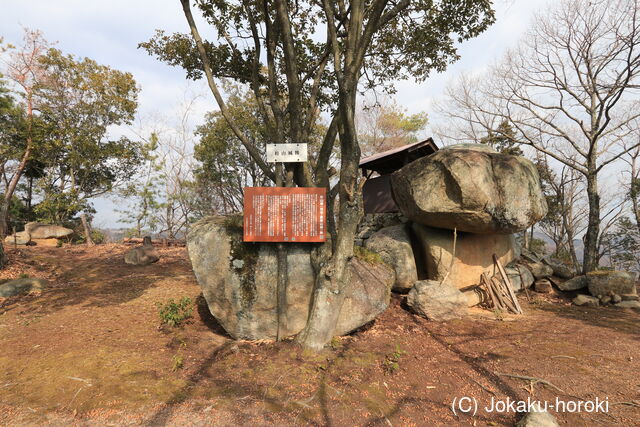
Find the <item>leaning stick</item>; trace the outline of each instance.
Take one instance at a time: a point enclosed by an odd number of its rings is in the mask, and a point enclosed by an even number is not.
[[[509,279],[505,271],[500,262],[495,254],[493,256],[494,261],[497,266],[507,288],[507,290],[516,308],[516,314],[523,314],[523,312],[516,297],[512,287]]]

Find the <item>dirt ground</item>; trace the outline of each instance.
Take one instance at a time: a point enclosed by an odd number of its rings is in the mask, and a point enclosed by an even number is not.
[[[331,349],[321,354],[305,354],[292,343],[232,341],[209,314],[193,275],[184,248],[159,249],[162,257],[159,263],[143,267],[126,266],[121,259],[127,247],[118,244],[92,247],[8,249],[12,264],[0,277],[41,277],[50,280],[50,287],[40,294],[0,300],[0,425],[297,425],[384,425],[391,426],[474,425],[511,426],[523,415],[516,413],[488,413],[484,408],[494,400],[539,400],[545,402],[608,399],[608,413],[553,412],[563,425],[640,425],[640,407],[632,405],[640,400],[640,313],[629,309],[574,307],[568,297],[532,295],[532,301],[519,297],[526,315],[517,317],[477,311],[468,319],[434,324],[404,310],[401,297],[395,297],[390,308],[374,322],[350,336],[334,340]],[[188,296],[198,303],[192,320],[181,328],[161,327],[156,303]],[[476,400],[479,407],[475,416],[452,410],[452,400],[466,397]],[[500,374],[539,378],[552,384],[537,383]]]

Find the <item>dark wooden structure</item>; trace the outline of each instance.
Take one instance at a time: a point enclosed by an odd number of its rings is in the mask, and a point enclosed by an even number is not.
[[[391,186],[390,175],[394,172],[410,162],[434,153],[438,150],[438,148],[431,137],[426,140],[385,151],[368,157],[361,160],[359,166],[363,174],[367,179],[363,187],[363,193],[364,209],[365,213],[374,213],[397,212],[398,208],[393,199]],[[374,176],[375,173],[380,176]]]

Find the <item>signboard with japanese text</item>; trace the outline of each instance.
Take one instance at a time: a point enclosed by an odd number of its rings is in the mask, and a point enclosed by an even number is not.
[[[250,187],[244,187],[244,241],[249,242],[324,242],[326,238],[326,188]]]
[[[271,163],[280,162],[305,162],[308,160],[307,143],[289,143],[287,144],[266,144],[266,152],[267,162]]]

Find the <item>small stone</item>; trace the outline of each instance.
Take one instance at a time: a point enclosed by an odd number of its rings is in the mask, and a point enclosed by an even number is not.
[[[615,307],[625,308],[629,308],[640,309],[640,301],[623,301],[615,305]]]
[[[616,294],[614,294],[611,298],[611,302],[614,304],[620,303],[622,300],[621,296]]]
[[[600,302],[602,305],[606,305],[610,303],[612,301],[612,297],[608,295],[606,295],[600,298]]]
[[[552,292],[552,285],[550,281],[546,279],[540,279],[535,282],[534,286],[534,290],[537,292],[542,293],[548,293]]]
[[[553,415],[548,412],[544,410],[536,403],[531,405],[531,411],[526,414],[516,425],[516,427],[558,427],[559,425],[557,421]]]
[[[572,301],[574,305],[579,306],[586,306],[595,307],[599,306],[599,301],[597,298],[587,295],[581,294],[577,296],[572,300]]]
[[[234,259],[232,262],[233,267],[237,269],[240,269],[244,267],[244,260],[238,259]]]

